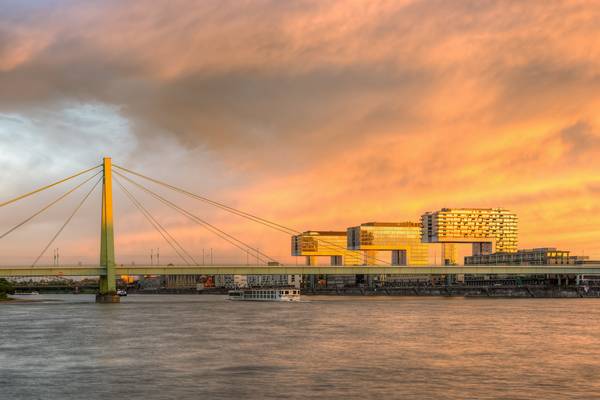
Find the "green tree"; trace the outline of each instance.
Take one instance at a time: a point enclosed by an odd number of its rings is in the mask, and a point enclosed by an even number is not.
[[[13,285],[8,281],[6,279],[0,278],[0,299],[4,299],[7,297],[7,293],[11,293],[15,290],[14,289]]]

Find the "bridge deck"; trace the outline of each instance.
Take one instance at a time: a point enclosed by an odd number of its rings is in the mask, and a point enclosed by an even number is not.
[[[509,275],[556,274],[591,275],[600,275],[600,264],[581,265],[506,266],[423,266],[417,267],[391,266],[252,266],[230,265],[194,266],[121,266],[115,267],[115,274],[120,275],[260,275],[294,274],[305,275],[328,275],[357,274],[376,275],[387,274],[410,275],[450,275],[459,274],[492,275],[496,274]],[[97,266],[28,267],[19,266],[0,267],[0,277],[32,277],[55,276],[105,276],[105,270]]]

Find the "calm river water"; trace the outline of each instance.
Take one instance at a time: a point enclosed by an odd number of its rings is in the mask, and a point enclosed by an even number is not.
[[[196,398],[218,399],[313,398],[340,399],[388,398],[407,399],[600,399],[600,299],[508,299],[307,297],[307,302],[295,303],[229,302],[223,296],[149,295],[127,296],[120,305],[96,305],[91,295],[41,295],[47,302],[0,304],[0,399],[173,399]]]

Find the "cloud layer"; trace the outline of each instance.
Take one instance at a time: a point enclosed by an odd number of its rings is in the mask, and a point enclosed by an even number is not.
[[[11,153],[18,159],[57,164],[57,169],[69,170],[64,161],[48,160],[56,146],[79,155],[72,164],[79,166],[84,154],[98,157],[101,151],[80,145],[82,140],[98,136],[98,127],[105,130],[110,149],[127,164],[194,187],[230,203],[303,229],[338,229],[369,220],[416,220],[423,211],[446,206],[505,206],[520,214],[521,246],[557,246],[600,257],[599,205],[600,105],[600,7],[593,1],[506,2],[388,1],[250,1],[156,2],[151,5],[125,1],[85,2],[54,1],[38,2],[0,1],[0,133],[10,128]],[[174,219],[174,227],[192,247],[204,246],[193,227]],[[287,239],[273,240],[265,232],[255,244],[284,255],[288,249]],[[30,164],[4,156],[3,173],[10,177]],[[95,123],[81,123],[68,110],[82,110]],[[45,150],[34,149],[24,143],[38,136]],[[230,230],[238,229],[237,223],[214,216]],[[137,231],[123,232],[124,241],[145,231]],[[157,165],[157,159],[170,163],[168,167]]]

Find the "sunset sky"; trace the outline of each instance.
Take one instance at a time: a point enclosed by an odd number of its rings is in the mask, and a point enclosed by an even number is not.
[[[341,230],[362,222],[419,220],[421,213],[445,207],[505,207],[519,214],[519,248],[557,247],[600,260],[600,3],[594,1],[221,1],[0,1],[0,202],[98,163],[107,155],[116,163],[300,230]],[[85,193],[80,190],[61,204],[0,241],[0,264],[32,262]],[[146,262],[151,248],[160,247],[165,261],[176,260],[168,246],[115,187],[117,262]],[[97,263],[99,240],[99,194],[98,190],[52,247],[59,247],[63,263]],[[174,194],[172,200],[273,256],[289,263],[289,238]],[[245,262],[245,256],[183,217],[170,212],[140,192],[133,192],[189,251],[199,256],[203,249],[213,248],[218,262]],[[0,209],[0,231],[4,232],[71,187],[71,183],[44,194]],[[42,263],[53,263],[51,249]]]

